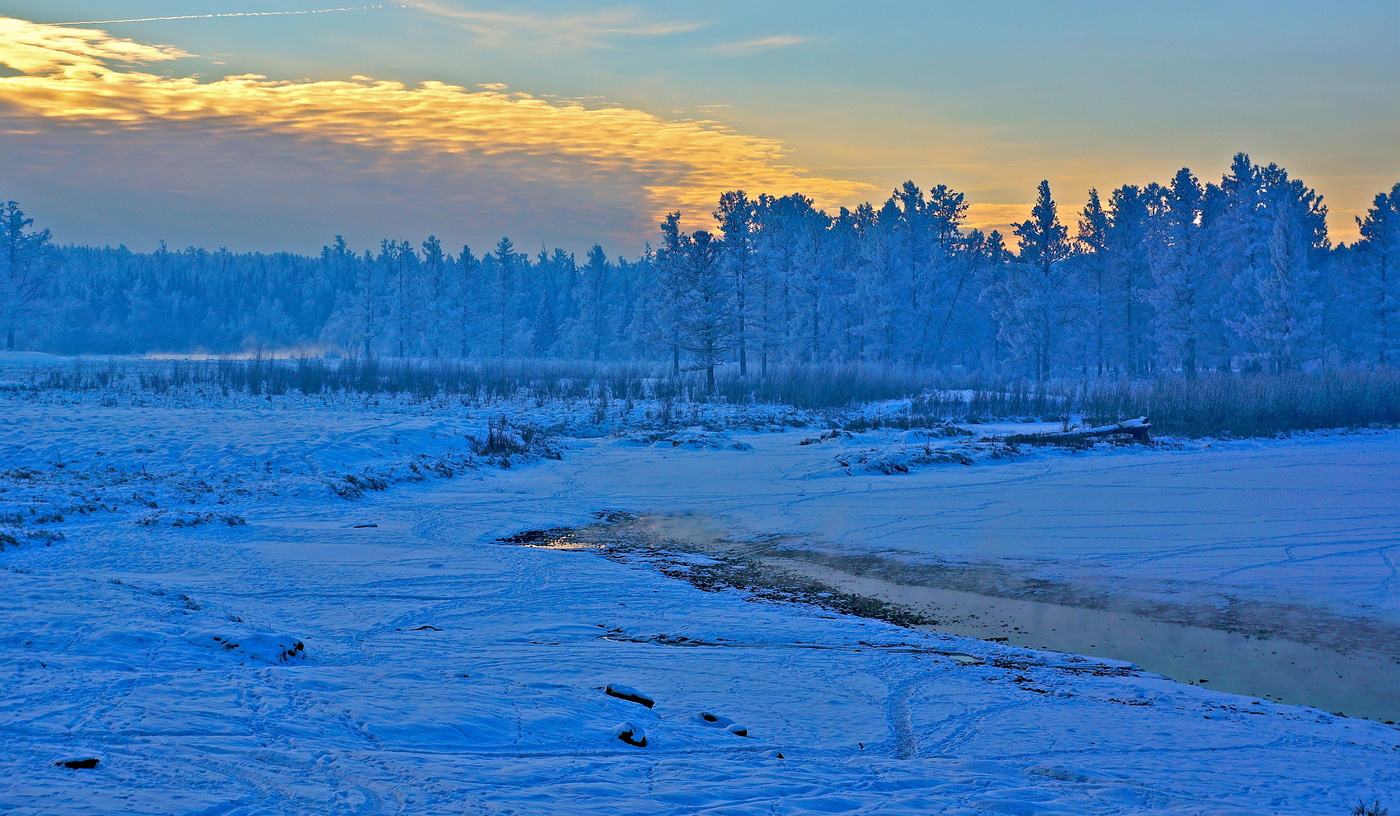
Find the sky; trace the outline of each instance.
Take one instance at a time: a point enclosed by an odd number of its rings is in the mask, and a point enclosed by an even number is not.
[[[1026,218],[1038,181],[1047,178],[1068,222],[1093,189],[1168,180],[1182,166],[1217,181],[1236,152],[1281,165],[1324,195],[1334,241],[1355,238],[1354,218],[1400,179],[1400,5],[1396,0],[1175,0],[1170,3],[1093,0],[953,0],[629,2],[338,2],[323,0],[0,0],[0,200],[14,199],[61,243],[217,248],[314,252],[340,234],[361,250],[384,238],[469,243],[478,253],[508,234],[523,251],[557,246],[580,253],[597,241],[612,255],[637,255],[666,211],[681,210],[686,228],[711,227],[713,202],[723,190],[808,195],[827,208],[881,200],[906,179],[965,192],[971,225],[996,229]]]

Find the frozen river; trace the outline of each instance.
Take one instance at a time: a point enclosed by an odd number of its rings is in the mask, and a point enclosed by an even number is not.
[[[690,451],[603,444],[557,466],[562,493],[587,495],[606,506],[658,513],[658,533],[708,552],[758,556],[848,590],[906,604],[937,621],[941,631],[1130,661],[1185,682],[1387,720],[1400,718],[1400,472],[1400,434],[1373,433],[1281,441],[1190,444],[1180,448],[1049,455],[971,467],[945,466],[898,476],[832,474],[830,458],[870,442],[863,438],[803,447],[791,434],[742,436],[749,451]]]

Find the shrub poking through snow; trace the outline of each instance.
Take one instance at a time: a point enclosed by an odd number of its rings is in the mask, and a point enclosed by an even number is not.
[[[234,514],[203,512],[161,511],[143,517],[136,522],[141,526],[167,526],[177,528],[184,528],[201,526],[213,523],[222,523],[230,527],[247,526],[247,521],[241,516]]]
[[[303,642],[293,637],[263,633],[249,633],[241,635],[235,635],[219,632],[205,632],[188,636],[188,640],[194,644],[236,654],[240,659],[249,659],[268,664],[283,664],[305,657],[305,646]]]
[[[488,428],[488,435],[486,441],[478,446],[477,453],[488,456],[499,456],[522,455],[529,453],[528,441],[524,438],[523,433],[518,433],[509,426],[505,417],[501,416],[490,421]]]

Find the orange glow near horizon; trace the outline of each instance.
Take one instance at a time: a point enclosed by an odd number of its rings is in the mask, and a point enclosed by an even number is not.
[[[741,188],[751,195],[803,193],[828,210],[887,195],[883,169],[865,169],[843,176],[853,165],[807,171],[791,162],[784,142],[745,134],[731,126],[701,119],[668,119],[639,109],[511,92],[500,84],[461,85],[429,81],[414,85],[359,76],[321,81],[284,81],[253,73],[210,79],[182,73],[170,63],[193,56],[180,48],[125,39],[94,27],[47,25],[0,16],[0,65],[18,75],[0,77],[0,132],[31,135],[37,131],[99,134],[115,146],[158,132],[181,140],[185,129],[255,140],[271,135],[294,143],[299,156],[326,155],[332,148],[350,152],[365,167],[393,174],[405,168],[451,173],[455,179],[475,179],[488,171],[550,190],[587,188],[573,209],[559,208],[559,217],[620,224],[617,234],[641,244],[664,213],[680,209],[691,227],[705,226],[721,192]],[[985,142],[956,133],[927,150],[948,160],[969,161],[961,180],[1002,202],[970,201],[965,227],[1004,232],[1028,216],[1035,181],[1043,177],[1028,159],[1003,166],[977,152]],[[547,40],[585,46],[606,35],[643,36],[690,30],[694,25],[649,23],[618,11],[596,18],[536,19],[528,16],[445,10],[432,6],[429,10],[471,30],[496,35],[519,24]],[[1059,202],[1062,221],[1072,227],[1086,191],[1096,185],[1105,196],[1114,179],[1166,180],[1157,162],[1137,157],[1109,161],[1094,157],[1051,157],[1045,169]],[[1355,219],[1372,194],[1361,187],[1369,178],[1324,174],[1333,211],[1328,224],[1334,241],[1356,240]],[[857,131],[845,131],[841,152],[854,160],[882,148],[861,143]],[[726,45],[744,52],[800,41],[793,34]],[[499,184],[484,203],[504,207],[514,191]],[[202,176],[197,171],[178,180],[196,190]],[[153,187],[166,181],[153,166]],[[903,150],[911,165],[918,151]],[[197,135],[182,144],[200,145]],[[210,200],[219,194],[211,182]]]

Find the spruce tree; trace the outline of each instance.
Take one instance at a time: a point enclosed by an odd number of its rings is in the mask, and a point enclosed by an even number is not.
[[[1364,218],[1357,218],[1361,239],[1355,246],[1358,277],[1361,284],[1361,305],[1365,315],[1365,340],[1372,350],[1375,362],[1384,366],[1400,361],[1400,302],[1400,184],[1396,184],[1390,192],[1378,194]]]

